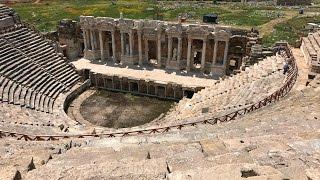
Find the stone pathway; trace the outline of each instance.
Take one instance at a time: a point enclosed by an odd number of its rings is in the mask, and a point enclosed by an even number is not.
[[[273,31],[274,27],[278,24],[285,22],[293,18],[297,13],[298,12],[293,12],[287,11],[289,12],[285,12],[285,16],[280,18],[275,18],[277,19],[272,20],[267,23],[264,24],[259,27],[260,32],[262,36],[266,36],[270,35]]]

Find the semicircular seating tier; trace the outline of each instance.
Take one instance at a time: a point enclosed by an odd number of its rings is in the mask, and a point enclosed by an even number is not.
[[[303,37],[302,40],[301,50],[303,51],[304,56],[306,60],[310,70],[310,74],[313,75],[316,73],[320,73],[320,31],[312,33],[309,33],[307,37]]]
[[[162,124],[175,124],[185,122],[190,122],[212,117],[219,117],[252,105],[269,96],[280,88],[285,82],[286,75],[284,75],[282,70],[283,64],[287,58],[284,52],[275,56],[269,57],[250,67],[240,73],[221,81],[210,87],[203,89],[197,93],[190,99],[185,98],[180,101],[175,107],[171,108],[164,118],[151,123]]]
[[[69,91],[80,79],[73,67],[67,63],[61,54],[57,53],[52,44],[44,38],[38,33],[21,24],[18,24],[14,26],[0,31],[0,102],[5,102],[45,112],[52,113],[55,101],[59,95],[61,93]]]
[[[0,5],[0,19],[3,19],[9,17],[10,14],[14,14],[14,13],[13,9],[10,8],[6,6]]]

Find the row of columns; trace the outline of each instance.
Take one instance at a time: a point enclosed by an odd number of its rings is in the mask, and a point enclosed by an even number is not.
[[[84,35],[84,50],[90,50],[94,51],[98,50],[96,36],[96,31],[92,29],[86,29],[83,31]],[[178,38],[177,59],[177,66],[180,66],[182,47],[182,37],[176,37],[168,36],[168,55],[166,64],[168,65],[172,59],[173,53],[172,55],[173,45],[173,38]],[[120,32],[121,40],[121,55],[134,55],[133,51],[134,49],[134,40],[133,31],[128,33],[129,37],[129,54],[125,53],[126,44],[127,44],[125,36],[125,32]],[[104,31],[100,30],[99,33],[99,37],[101,56],[101,60],[105,60],[105,48]],[[191,62],[192,44],[193,38],[189,37],[188,39],[187,56],[187,70],[190,71],[191,67]],[[141,65],[143,64],[142,45],[142,32],[137,30],[138,38],[138,42],[139,64]],[[202,51],[201,64],[201,69],[204,70],[205,66],[207,39],[203,39]],[[115,31],[110,31],[111,35],[112,53],[112,58],[115,63],[116,60],[116,54],[115,35]],[[157,54],[158,64],[161,64],[161,35],[162,34],[158,33],[156,43],[157,41]],[[214,49],[212,61],[213,65],[217,65],[217,57],[218,41],[216,40],[214,44]],[[229,42],[225,41],[224,57],[222,66],[226,64],[228,51],[229,47]],[[148,44],[148,40],[146,37],[144,40],[145,52],[145,56],[147,62],[149,57],[148,53],[149,49]],[[107,48],[109,45],[107,43]]]
[[[173,38],[175,37],[169,36],[168,37],[168,53],[167,53],[168,55],[166,64],[168,65],[171,60],[172,60],[173,56],[172,52],[173,50],[173,45],[172,47]],[[177,57],[177,64],[179,67],[181,58],[182,46],[182,39],[181,37],[177,37],[178,39]]]
[[[133,37],[134,39],[133,33],[132,31],[128,33],[122,32],[121,33],[121,55],[133,55],[134,44]],[[127,44],[125,36],[127,33],[129,37],[129,43],[128,41],[129,47],[129,54],[126,54],[126,46]]]
[[[96,31],[92,29],[85,29],[83,30],[84,44],[84,49],[85,51],[90,50],[94,52],[97,50],[98,50],[98,46],[96,34]],[[101,56],[101,60],[105,60],[105,51],[106,49],[104,45],[105,45],[105,41],[103,37],[105,36],[105,31],[100,30],[99,33],[99,40]],[[116,61],[116,52],[115,39],[115,35],[114,31],[110,31],[111,35],[112,53],[112,57],[113,61]],[[109,47],[109,43],[106,44],[107,48]],[[109,51],[108,49],[107,54],[109,57]]]
[[[189,36],[188,41],[187,58],[187,71],[190,71],[191,67],[191,60],[192,44],[193,38],[190,38]],[[206,53],[207,39],[202,39],[203,41],[202,49],[201,66],[201,70],[204,70],[205,67]],[[218,42],[220,41],[215,40],[214,47],[214,51],[212,61],[214,67],[217,63],[217,58]],[[229,41],[223,41],[227,44],[225,44],[224,55],[223,64],[221,65],[225,65],[225,64],[227,60],[228,51],[229,47]]]

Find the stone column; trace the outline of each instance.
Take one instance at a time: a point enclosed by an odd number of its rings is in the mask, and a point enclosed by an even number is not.
[[[104,42],[105,59],[108,60],[110,57],[110,49],[109,46],[110,48],[109,42],[110,40],[109,35],[108,37],[105,33],[104,36],[105,37],[103,42]]]
[[[128,81],[128,89],[131,93],[131,83],[132,82]]]
[[[157,37],[157,51],[158,65],[161,65],[161,32],[158,32]]]
[[[165,99],[167,96],[167,86],[163,87],[165,88]]]
[[[121,55],[124,55],[125,53],[125,44],[124,37],[124,33],[121,32]]]
[[[226,45],[225,43],[224,56],[223,65],[225,66],[227,61],[228,53],[229,45],[229,41],[225,41]]]
[[[142,41],[141,43],[142,39],[141,35],[142,37],[141,32],[141,31],[138,31],[138,44],[139,58],[139,65],[142,65],[143,62],[142,57]]]
[[[87,40],[88,42],[87,35],[87,30],[85,29],[83,29],[83,33],[84,43],[84,51],[87,51],[88,50],[88,46],[87,43],[88,43]]]
[[[107,79],[105,78],[101,78],[103,79],[104,87],[105,88],[107,88],[107,81],[106,83]]]
[[[104,61],[105,60],[104,53],[104,48],[103,37],[103,33],[100,29],[99,32],[99,36],[100,44],[101,60]]]
[[[114,76],[112,76],[112,88],[115,89]]]
[[[166,63],[168,67],[170,60],[171,62],[172,54],[172,37],[170,36],[168,36],[168,52],[167,63]]]
[[[215,65],[216,63],[217,53],[218,45],[218,41],[216,40],[213,42],[215,43],[214,46],[213,61],[212,62],[213,64],[211,65]]]
[[[148,46],[148,39],[146,39],[144,40],[145,44],[145,56],[146,62],[149,62],[148,51],[149,51]]]
[[[116,51],[115,36],[115,32],[113,31],[111,32],[112,42],[112,49],[113,61],[116,62]]]
[[[188,44],[187,59],[187,71],[190,71],[191,55],[191,51],[192,39],[190,38],[188,38]]]
[[[90,34],[91,46],[91,50],[94,51],[95,51],[95,45],[93,44],[95,44],[94,40],[94,36],[93,31],[94,30],[90,29]]]
[[[92,48],[90,38],[90,30],[85,30],[86,42],[87,48],[88,50],[92,50]]]
[[[149,82],[146,82],[147,95],[148,93],[149,95]]]
[[[178,67],[176,68],[180,69],[180,63],[181,57],[182,43],[182,38],[180,37],[178,37],[178,43],[177,58],[177,65]]]
[[[133,45],[134,47],[133,38],[133,34],[132,30],[129,34],[129,39],[130,53],[131,57],[133,54],[133,48],[134,50]]]
[[[208,40],[204,39],[203,42],[202,52],[201,63],[201,70],[203,71],[205,67],[205,63],[206,51],[206,41]]]
[[[159,97],[158,92],[158,86],[156,85],[154,85],[155,89],[155,94],[158,98]]]
[[[100,45],[99,40],[98,33],[95,31],[94,32],[94,37],[95,49],[98,50],[100,49],[100,46],[99,43]]]
[[[119,78],[120,82],[120,88],[122,92],[123,89],[123,78],[121,78],[123,77]]]

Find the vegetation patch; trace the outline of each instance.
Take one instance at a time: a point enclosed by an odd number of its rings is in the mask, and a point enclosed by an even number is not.
[[[300,37],[306,36],[309,32],[305,27],[309,22],[318,23],[320,23],[320,15],[316,15],[314,16],[296,16],[293,18],[285,22],[278,24],[275,26],[273,31],[270,35],[263,38],[263,43],[265,46],[269,46],[278,41],[283,40],[287,41],[291,44],[295,44],[298,39],[299,41]]]

